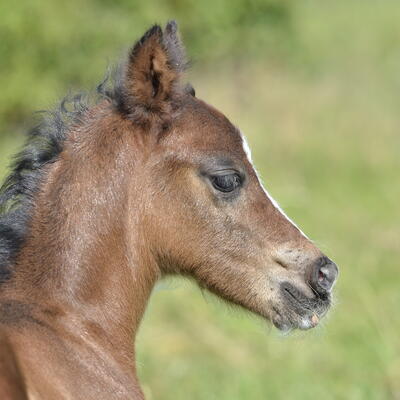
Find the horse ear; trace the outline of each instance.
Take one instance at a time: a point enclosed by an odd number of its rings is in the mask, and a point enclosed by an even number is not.
[[[125,72],[123,85],[124,89],[124,108],[133,116],[139,117],[139,114],[147,113],[167,112],[166,108],[179,90],[179,85],[180,77],[186,66],[186,62],[185,53],[177,32],[177,25],[175,21],[171,21],[166,26],[164,32],[158,24],[148,30],[144,35],[135,45],[130,52],[128,61]]]

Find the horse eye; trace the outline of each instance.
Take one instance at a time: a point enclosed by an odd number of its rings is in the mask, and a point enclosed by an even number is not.
[[[242,182],[241,178],[238,174],[234,173],[226,175],[217,175],[211,176],[211,181],[215,189],[219,190],[219,191],[227,193],[227,192],[231,192],[240,186]]]

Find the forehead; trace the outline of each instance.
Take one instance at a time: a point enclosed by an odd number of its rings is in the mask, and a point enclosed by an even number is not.
[[[240,160],[247,159],[243,147],[243,140],[239,131],[222,113],[203,101],[189,96],[183,105],[178,116],[173,125],[173,129],[172,138],[175,144],[190,151],[206,153],[210,155],[216,155],[233,158]]]

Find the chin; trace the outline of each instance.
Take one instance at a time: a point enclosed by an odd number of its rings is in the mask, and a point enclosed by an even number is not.
[[[307,330],[316,327],[328,311],[331,305],[331,298],[330,294],[321,295],[314,292],[312,296],[305,293],[289,282],[282,282],[279,287],[279,296],[272,308],[270,319],[274,326],[281,331],[286,332],[297,329],[302,330]]]

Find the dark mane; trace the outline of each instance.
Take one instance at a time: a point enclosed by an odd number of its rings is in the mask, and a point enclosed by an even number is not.
[[[106,99],[117,107],[121,98],[119,72],[114,72],[111,79],[109,74],[97,87],[95,94],[81,94],[65,97],[54,110],[42,112],[43,116],[41,122],[29,132],[23,149],[14,158],[11,168],[11,172],[0,189],[0,284],[11,278],[11,271],[10,267],[14,258],[18,252],[24,241],[34,199],[36,193],[39,188],[44,175],[44,166],[56,161],[63,148],[65,140],[71,127],[82,123],[89,108],[100,101]]]

